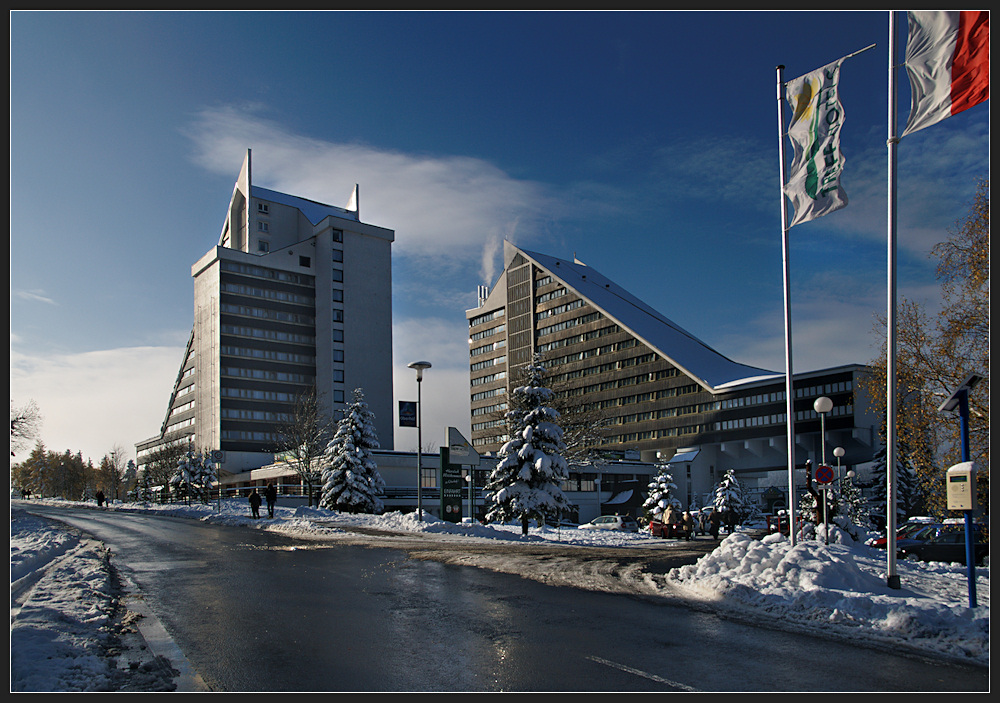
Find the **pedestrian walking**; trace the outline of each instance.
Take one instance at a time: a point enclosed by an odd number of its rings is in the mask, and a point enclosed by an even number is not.
[[[725,517],[726,529],[728,534],[733,534],[735,531],[737,523],[737,514],[735,510],[730,509],[726,511]]]
[[[676,536],[676,532],[681,519],[679,513],[673,505],[669,505],[667,509],[665,516],[667,527],[667,533],[669,538],[673,538]]]
[[[717,509],[713,508],[709,517],[709,532],[713,538],[717,540],[719,536],[719,530],[721,523],[721,515]]]
[[[252,517],[256,519],[259,518],[259,508],[261,504],[261,497],[254,487],[249,497],[249,501],[251,509]]]
[[[95,497],[96,497],[98,507],[102,507],[105,501],[105,496],[102,490],[98,490]]]
[[[273,483],[269,483],[265,489],[265,498],[267,506],[269,519],[274,517],[274,509],[277,496],[277,492],[276,487]]]
[[[685,510],[682,517],[686,540],[691,540],[694,529],[694,520],[690,510]]]

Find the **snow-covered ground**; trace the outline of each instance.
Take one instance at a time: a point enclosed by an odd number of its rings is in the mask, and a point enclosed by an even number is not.
[[[676,569],[665,576],[627,569],[609,576],[606,570],[560,569],[562,579],[580,587],[679,599],[749,619],[764,618],[769,622],[832,636],[871,640],[904,649],[978,665],[989,665],[989,567],[976,567],[977,608],[970,608],[967,570],[963,565],[897,561],[900,590],[885,586],[886,557],[883,549],[837,543],[842,533],[832,533],[830,545],[821,540],[800,540],[794,548],[784,536],[772,535],[759,540],[737,530],[695,564]],[[112,641],[111,615],[118,595],[104,546],[57,523],[25,513],[25,501],[11,500],[11,691],[114,691],[120,680],[114,672],[124,666]],[[523,543],[628,548],[670,549],[676,542],[651,538],[650,534],[534,527],[523,537],[519,525],[452,524],[426,517],[419,523],[413,514],[346,515],[313,508],[277,507],[274,519],[251,520],[245,500],[205,506],[116,504],[109,510],[157,512],[255,529],[275,530],[310,539],[331,540],[358,539],[352,528],[366,528],[433,540],[454,541],[504,540]],[[551,564],[542,571],[534,559],[491,558],[481,550],[466,563],[552,583]],[[148,673],[148,690],[162,690],[163,681]],[[389,536],[368,539],[391,541]]]

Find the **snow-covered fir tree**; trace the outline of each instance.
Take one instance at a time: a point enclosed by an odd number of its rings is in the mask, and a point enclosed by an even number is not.
[[[746,511],[746,502],[743,489],[737,478],[734,470],[730,469],[726,471],[723,478],[717,486],[713,503],[716,509],[724,514],[728,511],[734,512],[737,517],[737,521],[741,521]]]
[[[568,477],[568,465],[562,453],[565,448],[559,423],[560,414],[549,405],[555,393],[544,385],[545,369],[537,355],[526,371],[526,384],[512,390],[518,410],[508,416],[511,438],[500,450],[498,464],[492,472],[485,488],[487,507],[486,519],[490,522],[505,522],[511,520],[520,520],[523,534],[527,534],[529,519],[536,518],[541,520],[548,516],[556,517],[571,507],[560,486]]]
[[[323,483],[320,506],[328,509],[356,513],[382,513],[384,505],[380,497],[384,492],[385,485],[373,456],[373,450],[380,448],[372,414],[365,401],[362,389],[354,389],[352,404],[348,406],[338,424],[336,433],[329,443],[321,460]]]
[[[211,486],[216,482],[216,475],[215,466],[207,455],[191,450],[179,458],[177,468],[170,481],[176,497],[186,499],[189,503],[191,499],[199,500],[204,503],[208,503]]]
[[[661,515],[671,504],[680,509],[682,503],[674,496],[677,486],[673,481],[671,472],[672,468],[669,463],[662,463],[657,465],[657,473],[647,487],[648,491],[648,496],[643,505],[644,509],[652,519],[659,520]]]
[[[859,541],[871,528],[870,519],[870,511],[867,501],[864,497],[861,490],[854,482],[852,477],[845,475],[839,480],[839,492],[837,497],[838,509],[838,516],[834,521],[838,526],[852,537],[855,541]]]
[[[905,448],[901,448],[896,457],[896,521],[899,525],[908,518],[922,513],[922,507],[923,503],[920,499],[916,472],[911,462],[905,459]],[[873,458],[873,494],[878,499],[881,506],[887,506],[887,478],[886,459],[887,449],[883,444]]]

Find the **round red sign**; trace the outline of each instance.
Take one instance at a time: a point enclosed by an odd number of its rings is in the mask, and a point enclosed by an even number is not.
[[[831,466],[821,464],[817,466],[816,473],[816,481],[820,483],[831,483],[834,479],[834,473]]]

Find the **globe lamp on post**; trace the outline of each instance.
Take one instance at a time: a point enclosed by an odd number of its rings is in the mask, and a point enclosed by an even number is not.
[[[422,521],[422,504],[421,500],[422,486],[422,478],[421,474],[422,464],[422,422],[421,418],[422,414],[422,408],[421,389],[423,374],[423,370],[431,368],[431,363],[426,361],[418,361],[408,364],[409,368],[415,369],[418,388],[417,415],[418,442],[417,453],[417,507],[418,521]]]

